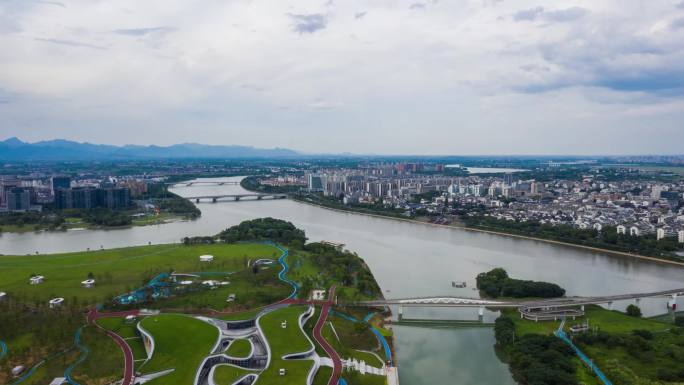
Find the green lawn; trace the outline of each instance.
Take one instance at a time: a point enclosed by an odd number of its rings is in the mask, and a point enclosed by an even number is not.
[[[312,348],[310,343],[299,327],[299,316],[307,310],[307,306],[289,306],[266,314],[260,318],[259,323],[264,333],[273,354],[277,357],[288,354],[304,352]],[[287,321],[287,326],[284,330],[281,326],[281,321]]]
[[[232,321],[245,320],[252,319],[256,317],[262,309],[250,309],[252,310],[238,311],[232,313],[215,317],[222,320]]]
[[[151,213],[144,215],[146,216],[136,217],[132,219],[132,224],[138,226],[142,226],[158,224],[162,224],[168,221],[178,219],[182,219],[182,216],[176,215],[169,213],[163,213],[163,212],[158,215]]]
[[[369,363],[373,363],[374,366],[380,367],[381,365],[374,356],[368,354],[357,350],[371,351],[377,353],[380,357],[384,358],[384,350],[380,349],[377,339],[370,328],[361,329],[357,329],[359,324],[350,321],[344,318],[336,316],[328,317],[328,322],[323,330],[324,337],[338,352],[343,358],[353,358],[362,359]],[[329,323],[331,322],[337,334],[337,336],[333,333]],[[336,340],[339,335],[340,341]]]
[[[220,365],[215,368],[214,374],[214,382],[218,385],[232,385],[236,381],[246,375],[254,372],[234,366],[228,365]]]
[[[304,306],[291,306],[268,313],[260,318],[259,323],[264,333],[271,350],[272,356],[270,364],[260,375],[257,381],[257,385],[267,385],[279,383],[298,384],[305,384],[309,372],[313,366],[313,360],[283,360],[282,357],[289,354],[305,352],[313,347],[299,327],[299,316],[308,309]],[[284,377],[279,375],[279,369],[285,368],[287,373]],[[284,330],[281,326],[281,321],[287,321],[287,326]]]
[[[262,270],[255,274],[249,269],[225,277],[217,276],[210,276],[206,279],[225,279],[231,282],[229,285],[182,294],[169,298],[156,301],[151,307],[160,308],[184,310],[200,309],[205,308],[216,310],[228,310],[259,307],[279,301],[291,294],[291,287],[278,279],[278,270],[271,268]],[[226,301],[230,294],[236,294],[236,299],[230,303]]]
[[[272,258],[280,255],[279,251],[272,246],[261,244],[221,244],[184,246],[177,244],[167,244],[104,250],[87,251],[61,254],[18,256],[0,256],[0,290],[12,294],[46,301],[57,296],[66,298],[68,302],[75,298],[82,303],[95,303],[127,292],[132,289],[140,287],[156,274],[172,271],[185,272],[218,271],[231,272],[245,269],[247,260],[266,257]],[[96,287],[89,289],[82,288],[80,283],[88,277],[89,273],[93,274],[96,280]],[[29,285],[28,280],[32,274],[45,275],[45,283],[38,285]],[[211,253],[215,258],[212,263],[200,263],[197,256]]]
[[[218,338],[219,332],[214,326],[191,317],[182,315],[165,314],[161,315],[148,317],[141,321],[141,326],[155,338],[155,350],[151,359],[139,368],[144,373],[151,373],[173,368],[175,371],[150,382],[148,384],[181,385],[192,384],[197,370],[203,359],[209,355]]]
[[[586,315],[574,321],[570,320],[566,321],[566,329],[574,323],[580,323],[588,319],[591,327],[598,326],[598,330],[618,336],[624,336],[631,339],[632,330],[646,330],[653,333],[654,338],[644,346],[628,348],[624,346],[598,344],[590,346],[579,344],[585,354],[594,360],[608,378],[615,384],[656,384],[658,369],[676,371],[679,365],[680,360],[684,358],[684,332],[682,335],[669,332],[674,325],[652,319],[631,317],[619,311],[611,311],[598,306],[586,306]],[[504,311],[511,316],[516,326],[516,332],[518,336],[529,334],[552,334],[558,327],[560,322],[553,322],[545,321],[535,322],[521,319],[516,309]],[[576,359],[578,380],[585,385],[597,385],[601,383],[584,366],[580,361]]]
[[[239,358],[245,358],[249,356],[252,350],[252,345],[250,341],[246,339],[235,339],[229,346],[226,353],[229,356]]]
[[[81,343],[89,349],[89,353],[86,359],[74,369],[73,374],[74,378],[81,384],[98,385],[105,385],[120,379],[123,373],[124,359],[122,351],[116,343],[100,329],[92,325],[83,329],[81,333]]]
[[[306,379],[313,366],[313,360],[283,360],[275,359],[271,361],[270,366],[261,373],[256,383],[258,385],[267,385],[282,384],[295,385],[306,384]],[[280,368],[286,369],[286,375],[282,377],[279,373]]]
[[[127,323],[124,317],[106,317],[104,318],[99,318],[96,322],[99,326],[103,328],[114,332],[124,339],[131,337],[135,337],[139,336],[139,334],[136,327],[136,323]]]
[[[312,385],[327,385],[331,375],[332,375],[332,368],[329,367],[321,366],[314,377]]]
[[[676,383],[680,384],[684,382],[684,376],[680,374],[682,367],[682,360],[684,356],[684,330],[678,329],[676,333],[668,332],[660,332],[654,333],[651,339],[642,339],[625,333],[621,334],[615,333],[630,341],[624,344],[611,343],[605,344],[601,343],[589,345],[580,343],[580,348],[593,359],[611,381],[616,384],[649,384]],[[663,372],[675,373],[676,378],[661,378]]]
[[[590,326],[598,326],[600,330],[608,332],[623,333],[638,329],[642,329],[652,331],[660,331],[671,328],[671,325],[664,323],[644,318],[631,317],[619,311],[611,311],[596,305],[585,306],[586,312],[585,317],[581,317],[574,321],[570,319],[566,321],[566,327],[583,322],[588,318]],[[560,325],[560,321],[541,321],[537,322],[521,319],[517,310],[506,310],[505,313],[511,316],[516,325],[516,331],[520,336],[532,333],[549,335],[553,333]]]
[[[54,357],[38,368],[28,379],[21,383],[21,385],[43,385],[48,384],[56,377],[62,377],[65,369],[79,357],[79,350],[74,349],[65,354]],[[2,380],[2,375],[0,375],[0,380]],[[7,383],[11,384],[13,380]]]

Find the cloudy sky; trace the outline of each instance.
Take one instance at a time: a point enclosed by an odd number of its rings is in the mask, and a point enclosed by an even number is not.
[[[172,144],[181,142],[286,147],[307,152],[410,154],[543,154],[684,153],[684,0],[594,0],[578,1],[520,0],[324,0],[316,1],[146,0],[58,0],[52,1],[0,0],[0,139],[16,135],[26,141],[61,138],[98,143]]]

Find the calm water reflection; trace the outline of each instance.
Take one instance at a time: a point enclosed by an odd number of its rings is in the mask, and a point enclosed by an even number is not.
[[[682,287],[684,269],[521,239],[435,227],[332,211],[287,200],[274,201],[250,201],[198,204],[204,215],[195,221],[108,231],[70,231],[65,233],[7,234],[0,236],[0,254],[40,253],[117,247],[153,243],[178,242],[183,236],[212,234],[246,219],[268,216],[285,219],[304,229],[311,240],[326,240],[344,243],[366,260],[387,297],[426,295],[452,295],[475,296],[474,278],[477,273],[499,266],[506,268],[513,277],[556,282],[566,288],[569,295],[615,294]],[[489,329],[463,329],[449,330],[396,327],[397,351],[402,385],[434,384],[513,384],[506,366],[498,363],[493,348],[493,332]],[[174,189],[180,195],[195,195],[238,192],[243,190],[238,186],[194,186]],[[476,317],[476,310],[451,310],[409,309],[404,316]],[[641,306],[646,314],[662,313],[665,309],[665,299],[642,300]],[[451,281],[467,281],[468,287],[464,289],[451,288]],[[486,319],[494,319],[497,315],[489,312]]]

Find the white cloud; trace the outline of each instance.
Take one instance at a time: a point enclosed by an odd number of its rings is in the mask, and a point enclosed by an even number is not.
[[[289,2],[208,0],[201,7],[179,0],[97,2],[70,0],[57,4],[13,0],[0,3],[0,136],[63,137],[100,142],[170,143],[188,140],[291,147],[307,151],[332,151],[436,153],[458,152],[491,153],[508,151],[507,143],[494,138],[516,135],[517,152],[532,152],[541,145],[563,152],[553,144],[558,126],[568,130],[569,143],[579,124],[589,132],[599,130],[618,133],[621,126],[666,132],[684,140],[684,111],[676,111],[684,98],[684,28],[676,28],[683,14],[676,6],[640,0],[515,1],[416,2],[408,0],[380,0],[335,2],[313,1]],[[642,151],[674,151],[676,140],[651,134]],[[594,140],[586,152],[599,152],[613,143]]]

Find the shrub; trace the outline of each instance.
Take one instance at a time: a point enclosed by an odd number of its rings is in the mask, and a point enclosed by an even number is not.
[[[635,305],[631,304],[626,308],[626,314],[633,317],[641,317],[642,315],[642,313],[639,307]]]

